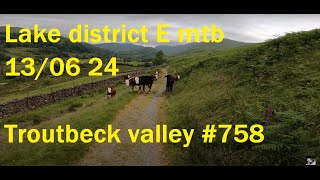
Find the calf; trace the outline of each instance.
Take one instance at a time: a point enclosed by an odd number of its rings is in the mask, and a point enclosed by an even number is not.
[[[156,70],[155,77],[155,81],[157,81],[159,76],[159,72],[157,71]]]
[[[178,81],[180,79],[180,75],[176,75],[172,76],[172,77],[174,81]]]
[[[144,94],[145,92],[145,85],[147,85],[149,89],[148,93],[150,93],[152,86],[153,82],[156,81],[156,77],[153,75],[149,76],[140,76],[138,81],[139,87],[139,92],[140,94],[141,86],[143,87]]]
[[[115,97],[116,93],[116,89],[114,88],[108,87],[107,90],[107,95],[108,99],[111,97]]]
[[[155,81],[157,81],[159,76],[158,75],[157,73],[155,76]]]

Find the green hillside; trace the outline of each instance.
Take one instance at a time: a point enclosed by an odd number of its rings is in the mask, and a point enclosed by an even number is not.
[[[221,43],[206,43],[202,42],[198,43],[190,43],[182,45],[171,46],[167,45],[161,45],[154,47],[156,48],[150,47],[146,47],[129,43],[108,43],[96,44],[95,46],[115,52],[116,56],[130,60],[141,60],[145,61],[149,59],[154,58],[156,53],[159,51],[163,51],[166,56],[170,56],[177,55],[182,53],[186,53],[190,54],[199,53],[210,52],[219,50],[223,50],[253,44],[251,43],[246,43],[232,40],[228,39],[224,39]]]
[[[124,51],[137,50],[135,49],[143,48],[143,46],[130,43],[101,43],[99,44],[95,44],[95,46],[106,49],[110,51],[116,52],[116,53]]]
[[[209,51],[222,50],[224,50],[237,47],[252,44],[250,43],[246,43],[232,40],[228,39],[225,38],[221,43],[211,43],[213,42],[207,43],[202,42],[196,43],[196,42],[183,45],[172,46],[166,45],[162,45],[155,47],[155,49],[160,50],[162,50],[166,55],[170,56],[179,54],[183,53],[187,53],[191,54],[192,53],[196,53],[201,52],[201,53]]]
[[[201,55],[182,55],[170,59],[171,73],[180,73],[183,78],[174,85],[173,93],[168,96],[168,124],[172,127],[179,128],[196,129],[190,146],[186,148],[176,145],[171,145],[171,154],[176,165],[291,165],[306,166],[306,157],[311,156],[320,161],[320,60],[320,28],[311,31],[291,33],[264,43],[219,52],[217,54],[206,52]],[[230,124],[237,125],[246,123],[249,127],[254,124],[261,124],[264,128],[263,132],[264,138],[263,143],[253,143],[249,140],[244,143],[235,142],[234,127],[230,130],[226,143],[220,142],[225,129],[218,129],[215,140],[211,143],[204,143],[201,137],[202,131],[206,124],[215,124],[217,129],[218,124]],[[251,135],[250,130],[243,128]],[[237,135],[241,139],[245,136]]]
[[[150,60],[155,57],[155,54],[159,51],[151,47],[146,47],[129,43],[102,43],[100,44],[96,44],[95,46],[115,52],[115,53],[118,57],[126,59],[128,61],[135,61],[133,60],[142,61],[146,61]]]
[[[126,51],[121,51],[117,53],[115,53],[121,57],[128,59],[133,60],[147,61],[155,57],[155,56],[158,51],[155,49],[151,47],[142,47],[137,49]]]

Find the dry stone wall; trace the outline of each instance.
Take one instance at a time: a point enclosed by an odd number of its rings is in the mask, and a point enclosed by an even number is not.
[[[20,112],[35,109],[42,106],[60,101],[69,97],[79,96],[80,95],[84,93],[104,86],[111,85],[119,81],[123,81],[126,76],[127,78],[127,75],[134,76],[139,76],[143,74],[143,71],[136,71],[138,72],[133,72],[123,75],[107,79],[86,84],[84,84],[76,86],[69,88],[59,90],[51,93],[45,94],[41,94],[24,98],[22,99],[16,100],[2,104],[0,104],[0,119],[17,113]]]

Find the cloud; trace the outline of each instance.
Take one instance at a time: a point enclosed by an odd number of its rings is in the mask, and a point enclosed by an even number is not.
[[[149,43],[147,44],[140,42],[137,44],[152,46],[163,44],[157,42],[157,24],[169,24],[168,33],[167,37],[172,41],[166,45],[178,45],[178,28],[196,28],[201,29],[204,25],[208,26],[214,24],[223,30],[226,38],[246,42],[261,42],[273,38],[278,35],[284,35],[285,33],[292,32],[315,29],[320,27],[320,14],[1,14],[0,26],[5,26],[6,23],[16,27],[23,27],[32,29],[34,24],[39,24],[39,28],[58,28],[63,36],[68,37],[68,34],[71,29],[76,27],[77,24],[88,24],[89,28],[96,28],[103,29],[103,27],[107,25],[111,28],[120,28],[122,24],[126,24],[127,28],[139,28],[144,25],[149,29],[147,36]],[[120,38],[119,34],[117,37]]]

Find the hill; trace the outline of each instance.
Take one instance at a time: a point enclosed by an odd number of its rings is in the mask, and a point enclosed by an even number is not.
[[[217,50],[223,50],[252,44],[250,43],[246,43],[232,40],[228,39],[224,39],[221,43],[206,43],[202,42],[198,43],[190,43],[183,45],[172,46],[166,45],[161,45],[154,47],[156,48],[142,46],[129,43],[106,43],[96,44],[95,46],[115,52],[119,57],[133,59],[137,60],[154,58],[156,53],[161,50],[167,56],[171,56],[179,54],[188,52],[189,53],[194,53]]]
[[[128,59],[131,60],[143,60],[154,58],[156,53],[159,51],[151,47],[146,47],[129,43],[102,43],[100,44],[96,44],[95,46],[115,52],[116,55],[122,58]]]
[[[49,42],[45,43],[41,42],[37,43],[6,43],[5,34],[5,27],[0,27],[0,52],[3,56],[14,56],[19,58],[26,57],[26,55],[38,58],[51,57],[64,57],[75,56],[79,58],[90,58],[96,56],[106,58],[111,57],[114,53],[108,50],[99,48],[91,44],[87,43],[72,43],[68,38],[62,37],[58,43],[51,43]],[[19,34],[18,31],[22,28],[18,27],[11,27],[11,38],[17,38]]]
[[[175,128],[195,128],[195,135],[188,149],[171,144],[172,152],[171,156],[176,158],[175,164],[182,165],[234,165],[305,166],[307,157],[312,157],[320,161],[320,120],[320,106],[319,102],[320,96],[320,28],[315,30],[303,32],[289,33],[284,36],[262,43],[220,52],[216,54],[205,52],[201,56],[181,55],[174,57],[170,60],[170,73],[180,73],[182,78],[174,86],[173,93],[168,96],[168,124]],[[203,143],[201,133],[206,124],[215,124],[217,132],[213,143]],[[232,124],[232,128],[223,143],[222,137],[225,129],[217,127],[220,124]],[[248,133],[247,139],[244,135],[236,135],[235,125],[248,125],[242,129]],[[258,133],[253,140],[249,138],[254,130]],[[250,129],[253,124],[261,125],[260,128]]]
[[[223,50],[237,47],[252,44],[250,43],[246,43],[232,40],[228,39],[225,38],[221,43],[214,43],[210,42],[208,43],[201,42],[197,43],[196,42],[183,45],[179,45],[175,46],[164,45],[156,46],[155,49],[160,50],[162,50],[164,53],[165,54],[169,56],[175,55],[189,51],[200,52],[218,50]]]
[[[130,43],[101,43],[99,44],[95,44],[95,46],[102,48],[107,49],[109,50],[118,53],[116,52],[129,51],[139,49],[139,48],[143,48],[143,46]]]
[[[11,33],[19,33],[19,31],[23,28],[19,27],[11,27],[10,30]],[[4,26],[0,26],[0,33],[5,33],[6,31],[6,27]]]

